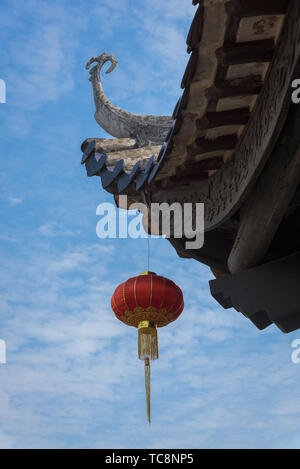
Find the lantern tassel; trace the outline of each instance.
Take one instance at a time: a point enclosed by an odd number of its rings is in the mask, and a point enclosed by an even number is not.
[[[150,358],[151,360],[158,359],[158,347],[157,328],[155,323],[151,321],[141,321],[138,325],[138,353],[139,359],[143,360],[146,358]]]
[[[146,394],[147,414],[149,423],[151,423],[150,398],[150,359],[158,359],[158,347],[157,328],[156,324],[152,321],[141,321],[138,325],[138,353],[139,359],[144,360],[145,368],[145,386]]]
[[[150,362],[149,358],[145,358],[145,384],[146,396],[147,412],[148,422],[151,423],[151,416],[150,397]]]

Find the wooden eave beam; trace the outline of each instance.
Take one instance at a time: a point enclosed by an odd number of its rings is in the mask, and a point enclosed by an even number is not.
[[[249,107],[245,107],[227,111],[215,112],[208,112],[200,119],[196,120],[196,126],[198,130],[205,130],[222,126],[227,125],[246,125],[249,119],[250,115],[250,111]]]
[[[263,84],[262,77],[259,75],[250,75],[245,77],[232,79],[217,83],[210,88],[206,91],[206,95],[209,100],[216,100],[224,98],[248,95],[254,95],[259,94],[262,88]]]
[[[287,9],[289,1],[287,0],[232,0],[225,4],[226,13],[230,16],[247,17],[251,17],[265,15],[280,15],[285,13]]]
[[[251,41],[239,43],[234,43],[226,44],[215,52],[219,63],[225,66],[236,65],[241,64],[254,63],[271,62],[273,56],[275,44],[274,39],[265,39],[267,40]]]

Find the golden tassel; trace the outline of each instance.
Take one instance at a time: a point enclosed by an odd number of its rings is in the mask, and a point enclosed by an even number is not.
[[[146,392],[147,414],[149,423],[151,423],[150,402],[150,359],[158,359],[158,350],[157,327],[153,321],[149,321],[141,321],[138,325],[138,353],[139,359],[144,360],[145,366],[145,388]]]
[[[144,360],[145,358],[149,358],[153,360],[158,358],[158,348],[157,329],[156,324],[152,321],[141,321],[138,325],[138,353],[139,359]]]
[[[145,382],[146,398],[147,410],[148,422],[151,423],[151,417],[150,398],[150,362],[149,358],[145,358]]]

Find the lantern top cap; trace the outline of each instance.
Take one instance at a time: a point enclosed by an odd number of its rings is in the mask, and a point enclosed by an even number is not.
[[[142,276],[147,275],[158,275],[156,273],[149,271],[144,271],[146,272],[142,272],[138,275]]]

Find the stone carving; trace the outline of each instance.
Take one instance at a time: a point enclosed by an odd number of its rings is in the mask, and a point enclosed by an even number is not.
[[[96,109],[95,118],[98,124],[111,135],[117,138],[135,138],[138,147],[158,145],[163,143],[170,128],[173,122],[172,117],[166,116],[156,116],[131,113],[121,109],[113,104],[106,96],[103,89],[100,76],[101,69],[106,62],[112,63],[106,73],[110,73],[114,70],[118,63],[114,55],[109,55],[104,53],[97,57],[92,57],[86,65],[86,69],[89,69],[92,64],[96,61],[96,65],[90,69],[90,80],[92,84]]]

